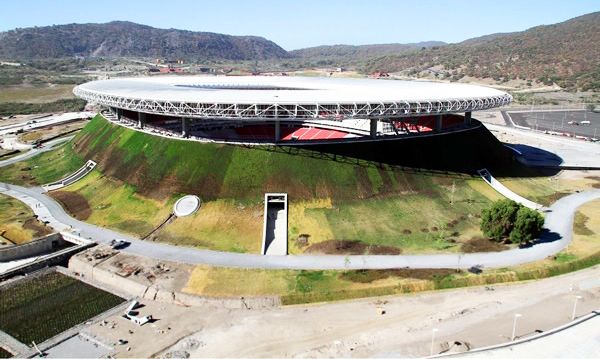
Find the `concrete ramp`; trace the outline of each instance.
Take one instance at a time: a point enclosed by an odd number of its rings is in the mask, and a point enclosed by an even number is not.
[[[58,181],[42,185],[42,188],[47,192],[54,190],[60,189],[73,183],[77,181],[85,176],[89,173],[96,167],[97,163],[89,159],[82,167],[72,174]]]
[[[512,191],[494,178],[488,170],[484,168],[477,171],[484,181],[490,185],[494,189],[505,197],[514,201],[522,205],[531,209],[538,210],[543,210],[544,206],[540,204],[534,202],[523,197]]]
[[[287,249],[288,215],[287,193],[265,193],[264,219],[263,234],[262,249],[261,253],[264,255],[287,255]]]

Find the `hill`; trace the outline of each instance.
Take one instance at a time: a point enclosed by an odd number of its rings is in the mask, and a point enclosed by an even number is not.
[[[286,51],[273,42],[260,37],[250,36],[235,36],[206,32],[196,32],[172,29],[159,29],[129,22],[116,21],[102,24],[71,24],[17,29],[0,33],[0,58],[11,59],[33,59],[81,56],[118,57],[150,57],[217,59],[242,60],[258,60],[290,57]]]
[[[0,181],[27,184],[38,184],[54,180],[74,171],[89,158],[98,162],[95,171],[69,187],[50,194],[77,218],[143,237],[167,218],[174,202],[182,194],[194,193],[202,198],[202,209],[195,215],[171,223],[157,235],[156,240],[221,250],[258,253],[261,244],[263,199],[264,192],[287,192],[290,198],[289,219],[290,252],[297,253],[308,251],[322,253],[376,253],[394,253],[416,251],[444,251],[450,247],[456,250],[478,232],[478,214],[497,194],[478,178],[467,175],[403,168],[363,159],[352,159],[316,151],[295,151],[289,148],[252,147],[192,142],[154,136],[115,125],[98,116],[83,128],[74,140],[59,148],[15,165],[0,169]],[[442,152],[455,155],[454,163],[477,161],[480,153],[505,151],[499,142],[473,135],[434,144],[435,150],[423,151],[424,143],[413,143],[413,152],[408,152],[408,145],[398,149],[399,157],[414,157],[424,162]],[[296,241],[301,234],[310,237],[308,246]],[[448,243],[444,238],[453,235],[458,242]]]
[[[363,61],[369,58],[400,54],[426,48],[443,46],[447,44],[439,41],[429,41],[425,42],[402,44],[397,43],[389,44],[378,44],[354,46],[352,45],[326,45],[301,49],[290,51],[291,56],[298,58],[325,61],[332,63],[336,62],[340,64],[349,64]]]
[[[492,78],[498,81],[506,81],[515,79],[536,80],[548,84],[556,83],[562,87],[583,90],[600,89],[600,15],[600,11],[568,20],[558,24],[539,26],[520,32],[488,35],[467,40],[460,43],[403,54],[385,56],[370,60],[366,64],[364,70],[368,72],[376,70],[390,72],[404,71],[411,76],[427,69],[435,68],[442,78],[457,80],[465,76],[480,78]]]

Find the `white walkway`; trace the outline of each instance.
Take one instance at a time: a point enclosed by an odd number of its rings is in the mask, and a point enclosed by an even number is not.
[[[540,204],[536,203],[523,197],[512,191],[497,180],[495,179],[487,169],[477,170],[482,179],[503,196],[531,209],[538,210],[542,210],[545,208]]]

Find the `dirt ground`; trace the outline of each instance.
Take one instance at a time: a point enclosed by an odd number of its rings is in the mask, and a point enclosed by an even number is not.
[[[327,240],[310,245],[305,251],[305,253],[318,254],[334,254],[355,255],[366,254],[381,255],[385,254],[392,255],[397,255],[401,253],[401,249],[396,247],[373,245],[369,245],[358,240]]]
[[[77,121],[68,123],[44,128],[37,130],[29,131],[18,136],[19,140],[24,143],[33,143],[38,140],[42,141],[46,139],[55,137],[59,135],[80,129],[86,125],[88,121],[86,120]]]
[[[577,306],[577,316],[583,315],[598,308],[600,301],[600,265],[596,267],[570,274],[534,282],[433,292],[428,293],[324,304],[248,310],[232,310],[216,306],[186,307],[146,301],[139,311],[141,315],[152,314],[156,322],[139,327],[119,316],[110,317],[106,324],[100,323],[92,326],[86,331],[105,342],[116,343],[120,339],[128,340],[126,344],[115,346],[115,357],[147,357],[155,354],[164,357],[301,357],[329,356],[338,357],[396,356],[409,357],[429,355],[433,327],[438,329],[434,343],[434,352],[444,351],[455,342],[464,343],[451,349],[460,350],[468,346],[474,348],[509,341],[515,312],[522,314],[517,327],[517,338],[532,335],[538,330],[547,330],[570,321],[575,295],[582,295]]]
[[[49,193],[50,196],[60,202],[67,211],[76,218],[80,220],[86,220],[91,215],[92,211],[88,202],[85,197],[76,192],[64,191],[54,191]]]

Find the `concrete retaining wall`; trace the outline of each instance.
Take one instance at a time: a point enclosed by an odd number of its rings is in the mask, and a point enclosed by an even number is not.
[[[54,233],[27,243],[10,247],[0,249],[0,262],[6,262],[31,257],[50,253],[56,249],[65,246],[66,242],[59,233]]]
[[[69,261],[68,267],[70,271],[75,272],[85,280],[90,280],[94,283],[99,283],[99,287],[106,286],[111,291],[126,297],[131,296],[160,302],[191,306],[212,305],[234,309],[252,309],[276,307],[280,305],[280,298],[276,296],[268,297],[232,297],[220,298],[200,296],[168,290],[158,285],[151,285],[149,286],[139,283],[132,279],[122,277],[105,269],[99,268],[88,262],[81,257],[72,257]]]

